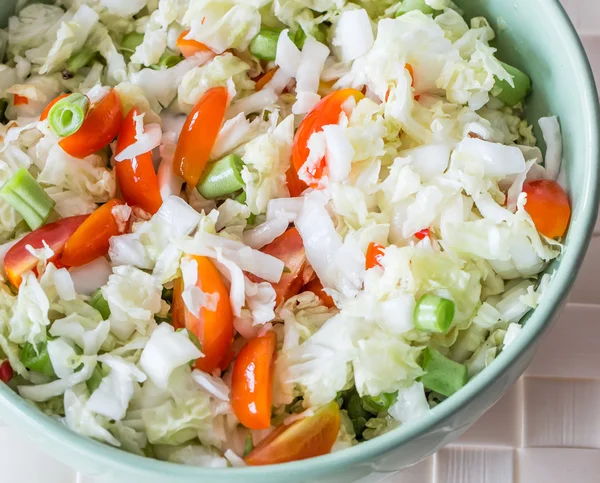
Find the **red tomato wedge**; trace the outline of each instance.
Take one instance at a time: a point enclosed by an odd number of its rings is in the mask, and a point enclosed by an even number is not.
[[[40,121],[43,121],[47,119],[50,111],[53,106],[62,99],[69,96],[71,94],[63,93],[51,101],[46,107],[42,113],[40,117]]]
[[[523,191],[527,194],[527,201],[525,205],[525,209],[531,217],[538,231],[549,238],[555,238],[562,237],[566,232],[571,216],[571,208],[567,195],[561,186],[557,182],[550,180],[538,180],[524,183]]]
[[[88,217],[90,215],[82,215],[65,218],[53,223],[48,224],[30,233],[24,237],[11,248],[6,254],[4,260],[5,271],[9,280],[15,287],[19,287],[24,273],[30,270],[34,270],[39,260],[27,250],[26,246],[30,245],[35,249],[43,248],[43,240],[54,251],[55,255],[52,259],[58,259],[62,253],[67,241],[71,236]]]
[[[18,95],[19,94],[14,94],[14,104],[15,106],[20,105],[25,105],[29,104],[29,100],[27,97]]]
[[[256,81],[255,86],[255,90],[258,91],[262,90],[266,85],[273,77],[277,71],[279,67],[273,67],[275,68],[269,70]]]
[[[116,206],[123,205],[122,201],[114,199],[101,206],[84,221],[67,241],[61,258],[61,262],[64,266],[71,267],[84,265],[108,253],[110,238],[121,234],[125,231],[125,227],[123,223],[119,224],[115,218],[112,211]]]
[[[306,256],[302,239],[296,228],[292,227],[285,232],[268,245],[262,248],[261,251],[277,258],[283,262],[285,267],[280,281],[272,284],[276,294],[276,306],[278,306],[286,300],[299,293],[303,283],[303,272],[306,265]],[[261,281],[255,277],[249,277],[255,281]]]
[[[323,126],[333,124],[337,124],[342,110],[342,106],[351,95],[357,102],[365,97],[361,92],[350,88],[336,91],[322,98],[319,102],[307,115],[300,124],[296,132],[293,145],[292,156],[292,161],[293,167],[297,173],[308,158],[310,151],[308,147],[308,140],[313,134],[322,130]],[[299,196],[302,191],[307,187],[305,183],[298,180],[299,185],[289,185],[290,176],[288,176],[288,188],[292,196]],[[324,157],[319,164],[310,174],[317,180],[323,175],[326,164]],[[318,182],[310,185],[315,188],[318,187]],[[302,190],[298,192],[300,186]]]
[[[162,204],[162,199],[157,175],[154,169],[151,152],[147,152],[132,159],[127,159],[116,163],[115,168],[116,176],[122,196],[129,205],[138,206],[147,212],[152,214],[156,213]],[[116,150],[117,154],[136,142],[136,123],[134,118],[140,113],[135,107],[130,110],[123,122],[118,138]]]
[[[336,440],[340,427],[340,411],[337,403],[333,401],[315,411],[313,415],[296,421],[289,425],[284,425],[279,427],[259,443],[245,458],[247,464],[253,466],[275,464],[301,460],[326,454],[330,452]]]
[[[11,380],[14,374],[12,367],[9,362],[10,361],[6,360],[0,364],[0,381],[7,383]]]
[[[98,104],[91,108],[79,130],[73,134],[62,139],[59,144],[67,153],[76,158],[84,158],[96,152],[105,147],[112,142],[119,132],[123,119],[121,104],[117,91],[113,88]]]
[[[188,311],[182,299],[183,283],[181,278],[176,281],[173,294],[173,306],[172,317],[174,328],[186,328],[198,338],[202,346],[203,357],[196,360],[196,368],[209,373],[220,367],[224,359],[228,357],[233,339],[233,317],[228,290],[223,281],[220,274],[214,265],[207,257],[188,255],[188,259],[196,261],[198,268],[198,278],[197,284],[205,293],[210,294],[217,293],[219,298],[214,311],[208,310],[205,306],[201,310],[200,318]]]
[[[304,286],[304,290],[312,292],[320,298],[325,306],[330,308],[336,306],[331,296],[326,293],[323,286],[318,277],[316,277]]]
[[[173,165],[174,172],[185,179],[189,186],[194,187],[198,182],[206,164],[209,160],[211,151],[223,122],[228,102],[228,92],[226,87],[218,87],[209,89],[190,113],[182,129],[176,150]]]
[[[234,412],[241,423],[246,427],[252,429],[266,429],[270,428],[272,393],[272,366],[276,344],[276,336],[274,332],[268,332],[266,335],[250,339],[240,352],[235,360],[232,374],[231,401]]]
[[[181,33],[177,41],[176,45],[180,50],[183,56],[187,58],[201,52],[212,52],[212,50],[208,47],[202,43],[191,39],[184,38],[189,34],[190,30],[186,30]]]
[[[431,237],[430,229],[426,228],[422,230],[414,234],[414,235],[418,240],[422,240],[427,237]]]
[[[368,247],[366,254],[366,270],[370,269],[376,266],[381,266],[380,259],[384,254],[385,247],[382,245],[372,242],[371,242]]]

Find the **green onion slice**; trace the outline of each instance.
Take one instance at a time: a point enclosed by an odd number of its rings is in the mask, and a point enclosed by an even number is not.
[[[450,327],[454,318],[455,310],[455,305],[453,301],[431,294],[425,294],[420,298],[415,307],[414,314],[414,323],[415,327],[423,331],[441,333],[446,333]]]
[[[44,190],[33,177],[25,168],[20,168],[6,184],[0,189],[0,197],[4,200],[21,215],[29,227],[33,230],[37,229],[43,225],[54,208],[55,202]]]
[[[231,154],[213,163],[206,168],[202,177],[197,185],[197,189],[201,196],[207,199],[214,199],[224,197],[232,194],[244,188],[245,184],[241,176],[241,172],[244,165],[242,159],[237,155]]]
[[[89,100],[85,95],[78,93],[74,93],[58,101],[50,110],[48,118],[51,129],[60,137],[66,137],[71,135],[78,131],[85,119],[89,105]]]

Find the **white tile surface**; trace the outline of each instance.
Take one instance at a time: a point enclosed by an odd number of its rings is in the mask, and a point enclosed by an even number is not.
[[[599,479],[598,470],[600,466],[600,450],[586,450],[563,448],[525,448],[517,450],[517,468],[518,478],[515,483],[596,483]]]
[[[600,481],[600,450],[580,448],[600,447],[600,307],[569,305],[545,341],[539,353],[523,378],[509,393],[461,438],[460,445],[453,445],[421,463],[391,477],[380,476],[388,483],[593,483]],[[0,422],[0,483],[95,483],[51,459],[26,439]],[[600,0],[562,0],[582,36],[583,43],[591,60],[597,80],[600,80]],[[580,276],[571,295],[570,301],[585,304],[600,304],[600,218],[594,240]],[[538,447],[551,445],[570,447]]]
[[[600,380],[584,379],[528,378],[525,385],[524,400],[524,408],[523,447],[562,447],[600,449],[600,412],[597,408],[600,397]]]
[[[468,447],[452,446],[438,452],[436,456],[436,464],[435,483],[481,482],[490,483],[514,483],[514,462],[515,450],[510,448]]]

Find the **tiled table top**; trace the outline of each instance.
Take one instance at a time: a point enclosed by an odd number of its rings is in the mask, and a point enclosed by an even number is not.
[[[508,394],[479,421],[457,442],[416,466],[395,475],[380,475],[380,480],[390,483],[593,483],[600,481],[600,353],[600,293],[598,286],[600,267],[600,221],[599,217],[588,256],[563,314],[550,333],[529,369]],[[16,430],[0,424],[0,483],[96,483],[50,458]],[[562,0],[580,33],[594,68],[596,79],[600,80],[600,0]],[[377,479],[370,478],[363,483],[373,483]]]

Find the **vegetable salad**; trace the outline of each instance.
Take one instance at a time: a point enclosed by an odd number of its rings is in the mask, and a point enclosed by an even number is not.
[[[0,33],[1,142],[0,147],[0,379],[39,409],[80,434],[133,453],[178,463],[214,467],[274,464],[316,456],[347,448],[420,418],[462,388],[520,334],[522,317],[539,304],[552,277],[541,273],[559,254],[572,210],[561,183],[561,132],[556,116],[538,120],[548,150],[543,157],[522,107],[532,85],[526,73],[497,59],[493,31],[485,17],[466,20],[451,0],[308,0],[58,0],[52,4],[29,3],[21,8]]]

